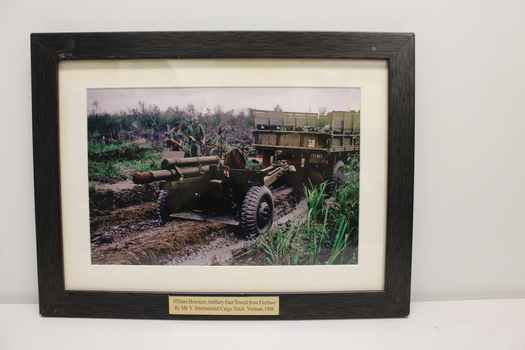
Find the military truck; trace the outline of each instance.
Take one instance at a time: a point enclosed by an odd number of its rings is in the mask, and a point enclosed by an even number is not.
[[[341,182],[343,175],[343,166],[352,164],[358,161],[360,134],[360,112],[350,111],[333,111],[321,116],[316,113],[302,113],[251,109],[251,116],[254,128],[253,134],[254,138],[253,145],[258,157],[262,158],[263,167],[270,165],[283,160],[296,168],[296,172],[287,174],[289,181],[295,186],[300,188],[304,185],[309,186],[315,186],[327,180],[331,184]]]

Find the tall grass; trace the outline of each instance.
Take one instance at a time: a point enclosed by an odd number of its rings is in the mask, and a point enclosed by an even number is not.
[[[300,263],[301,254],[300,239],[299,231],[295,228],[286,232],[282,232],[280,228],[275,228],[277,229],[269,231],[265,239],[261,239],[258,241],[260,250],[265,253],[265,260],[271,265],[296,265]]]
[[[303,217],[284,230],[277,228],[258,238],[254,244],[250,253],[263,252],[268,263],[274,265],[293,265],[350,264],[358,262],[356,257],[357,251],[359,215],[359,181],[348,181],[339,186],[331,198],[327,193],[327,183],[311,190],[305,188],[306,210]]]

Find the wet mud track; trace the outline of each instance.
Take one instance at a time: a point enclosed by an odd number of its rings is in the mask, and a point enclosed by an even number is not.
[[[253,240],[242,235],[239,228],[215,222],[194,221],[178,219],[169,222],[161,226],[157,216],[155,201],[112,210],[91,217],[91,247],[93,264],[132,265],[225,265],[245,264],[234,259],[235,255],[247,250]],[[301,194],[290,186],[283,186],[272,190],[275,205],[274,214],[274,223],[284,225],[297,214],[303,210],[304,200],[301,200]]]

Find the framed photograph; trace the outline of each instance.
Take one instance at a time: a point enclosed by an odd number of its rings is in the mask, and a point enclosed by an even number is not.
[[[44,33],[31,35],[34,169],[40,313],[44,316],[164,319],[266,319],[270,320],[400,317],[409,315],[412,235],[414,144],[414,34],[406,33],[284,32],[132,32],[128,33]]]

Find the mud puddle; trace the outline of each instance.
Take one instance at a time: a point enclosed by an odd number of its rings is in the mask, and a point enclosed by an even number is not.
[[[234,252],[238,251],[245,248],[249,245],[249,241],[233,237],[221,237],[211,242],[197,251],[187,256],[174,258],[169,265],[195,265],[199,266],[222,265],[232,265]]]

